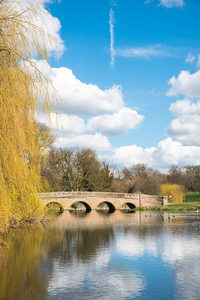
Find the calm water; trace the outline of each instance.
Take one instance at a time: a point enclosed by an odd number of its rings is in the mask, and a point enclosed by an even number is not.
[[[195,213],[176,214],[169,219],[167,214],[161,216],[144,212],[131,214],[125,214],[119,211],[109,214],[103,214],[93,211],[88,214],[72,214],[66,211],[54,222],[42,224],[9,235],[7,240],[10,245],[9,249],[0,260],[0,299],[23,300],[86,299],[116,300],[125,299],[193,299],[200,299],[200,214]]]

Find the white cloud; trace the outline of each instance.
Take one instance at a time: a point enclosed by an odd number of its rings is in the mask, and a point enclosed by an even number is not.
[[[178,115],[195,114],[195,113],[200,114],[200,100],[198,100],[195,102],[194,102],[189,99],[183,99],[185,100],[176,101],[176,102],[171,104],[169,109],[174,115]]]
[[[200,97],[200,83],[199,85],[200,79],[200,71],[195,72],[197,73],[190,74],[190,72],[186,71],[181,71],[177,78],[176,79],[174,75],[169,81],[168,84],[172,86],[171,87],[169,91],[168,91],[166,95],[169,96],[177,96],[180,94],[190,97]]]
[[[100,131],[101,132],[109,136],[121,135],[125,133],[130,129],[134,129],[139,125],[140,125],[144,118],[143,116],[139,115],[136,111],[129,108],[124,107],[117,112],[113,114],[94,117],[89,120],[88,122],[88,126],[94,130]]]
[[[96,133],[94,134],[87,134],[75,135],[69,136],[71,135],[65,136],[61,136],[57,138],[55,145],[56,147],[69,148],[90,148],[97,151],[111,151],[112,147],[111,144],[106,136],[104,136],[100,133]]]
[[[183,7],[184,4],[184,0],[160,0],[160,5],[164,6],[168,8],[177,7]]]
[[[152,57],[165,56],[171,56],[171,55],[168,50],[163,48],[162,45],[156,45],[152,46],[133,48],[115,49],[115,54],[116,56],[127,57],[138,57],[148,59]]]
[[[15,0],[7,3],[9,8],[10,16],[17,14],[15,13],[21,14],[21,21],[25,24],[24,33],[31,46],[34,52],[34,48],[37,54],[37,49],[35,49],[36,39],[40,44],[42,48],[47,50],[50,55],[54,55],[58,57],[61,56],[65,48],[64,43],[60,36],[60,32],[61,26],[60,22],[57,18],[52,16],[50,12],[44,6],[39,4],[37,0],[24,1]],[[35,31],[37,31],[37,35],[32,35],[33,27],[35,25]],[[39,13],[37,14],[33,13],[34,9]],[[43,3],[48,2],[44,0]]]
[[[117,0],[111,0],[111,6],[117,6]]]
[[[52,113],[50,117],[51,117],[51,124],[56,133],[57,137],[55,144],[56,148],[90,148],[97,151],[112,151],[112,146],[107,137],[102,134],[90,129],[83,119],[77,116],[70,116],[66,114],[62,114],[57,116]],[[42,123],[48,123],[45,115],[39,115],[37,119]]]
[[[183,7],[184,5],[184,0],[159,0],[158,3],[159,1],[159,6],[164,6],[168,8],[177,7]],[[148,4],[154,1],[155,0],[146,0],[145,3],[146,4]]]
[[[200,147],[194,146],[185,146],[181,143],[170,138],[167,138],[159,143],[156,151],[155,152],[153,156],[154,162],[154,166],[159,167],[165,167],[163,168],[169,167],[172,165],[184,166],[191,165],[196,165],[200,164]]]
[[[86,134],[90,133],[94,133],[94,131],[90,130],[89,129],[84,119],[74,115],[64,114],[59,114],[58,116],[54,114],[51,114],[51,120],[53,127],[56,131],[60,131],[58,130],[62,129],[61,135],[69,135],[70,133],[70,136],[75,135]]]
[[[60,36],[61,24],[58,18],[54,17],[45,9],[43,9],[41,13],[41,15],[40,19],[36,19],[35,22],[36,25],[42,28],[44,28],[44,30],[47,36],[49,35],[52,36],[52,39],[47,39],[44,41],[44,45],[49,53],[55,55],[56,57],[60,57],[63,53],[66,48],[65,47],[64,42],[61,38]],[[41,37],[41,41],[43,40]]]
[[[170,125],[167,132],[174,138],[168,138],[160,142],[157,147],[153,147],[144,149],[135,145],[128,146],[124,146],[114,149],[107,137],[114,136],[125,134],[129,129],[134,129],[142,123],[144,116],[139,115],[135,110],[125,107],[121,87],[115,86],[109,89],[103,90],[96,85],[83,83],[75,77],[70,69],[66,68],[51,68],[48,64],[44,65],[43,62],[38,62],[38,67],[42,65],[49,75],[58,92],[66,101],[65,106],[69,105],[70,111],[69,115],[62,113],[61,116],[63,128],[63,135],[59,132],[60,137],[57,142],[58,147],[90,147],[95,150],[100,151],[111,151],[111,155],[108,158],[112,164],[130,167],[138,163],[143,163],[150,167],[158,169],[164,169],[169,168],[172,164],[182,166],[200,164],[200,143],[198,139],[200,127],[200,101],[193,102],[189,99],[178,101],[170,106],[170,111],[174,114],[179,116]],[[170,80],[171,88],[168,95],[183,93],[190,95],[194,93],[193,86],[196,88],[196,95],[198,95],[198,86],[196,77],[200,76],[199,72],[191,75],[186,71],[182,71],[176,80],[175,76]],[[54,120],[52,125],[58,133],[58,128]]]
[[[200,97],[200,84],[199,86],[200,78],[200,70],[193,74],[191,74],[187,71],[182,71],[176,79],[174,75],[169,81],[171,87],[167,94],[169,96],[177,96],[181,94],[187,97],[190,97],[191,99],[185,98],[187,99],[177,101],[171,105],[169,110],[174,114],[178,116],[177,118],[173,120],[167,130],[167,133],[171,136],[177,141],[182,143],[182,145],[189,146],[200,146],[200,140],[199,136],[200,128],[200,100],[194,98]]]
[[[33,60],[38,69],[47,75],[51,80],[53,85],[57,91],[59,96],[63,99],[62,104],[62,108],[71,114],[75,114],[87,116],[91,116],[107,114],[111,114],[118,111],[124,107],[123,95],[121,86],[117,85],[113,85],[111,88],[105,89],[101,89],[96,85],[91,83],[87,84],[82,82],[78,79],[76,77],[70,69],[65,67],[55,68],[51,68],[49,64],[45,61],[40,60],[40,61]]]
[[[135,110],[125,107],[123,99],[122,90],[120,86],[113,86],[112,88],[104,90],[100,89],[97,85],[83,83],[75,77],[70,69],[66,68],[51,68],[45,61],[33,61],[40,70],[49,76],[58,93],[63,99],[62,113],[61,111],[57,121],[55,114],[51,114],[52,125],[60,137],[57,141],[57,146],[62,147],[90,147],[93,149],[100,151],[108,151],[112,149],[111,144],[108,139],[108,136],[118,136],[127,132],[128,130],[137,128],[140,125],[144,118]],[[37,119],[43,123],[47,121],[44,116],[40,115]],[[65,107],[68,111],[67,113],[63,112]]]
[[[193,64],[196,60],[196,67],[199,68],[200,68],[200,54],[199,54],[195,56],[191,53],[190,53],[186,56],[188,57],[184,60],[187,62],[191,64]]]
[[[154,45],[152,46],[139,47],[121,48],[115,48],[115,50],[113,46],[111,53],[111,65],[114,66],[114,61],[115,57],[133,58],[137,58],[148,59],[156,57],[171,57],[173,56],[167,48],[161,45]]]
[[[69,107],[71,114],[92,115],[96,115],[115,112],[122,108],[124,104],[123,99],[122,90],[120,86],[115,85],[108,89],[102,90],[96,85],[83,83],[75,77],[71,70],[67,68],[62,67],[60,68],[52,68],[49,74],[53,84],[58,91],[60,96],[64,99],[63,104],[67,107],[67,111]]]
[[[193,102],[191,100],[185,99],[185,100],[174,102],[176,103],[171,104],[170,109],[170,110],[173,114],[178,115],[178,118],[174,119],[171,123],[167,131],[168,134],[184,145],[191,145],[200,146],[200,139],[199,135],[200,129],[200,100]]]
[[[191,53],[190,52],[187,56],[187,58],[185,60],[186,62],[193,63],[196,58],[196,56],[195,56]]]
[[[141,163],[141,162],[149,166],[153,166],[153,160],[152,156],[156,149],[155,147],[144,149],[136,145],[132,145],[130,146],[123,146],[119,148],[115,148],[112,153],[112,157],[110,157],[110,161],[114,164],[121,165],[127,167],[131,167],[136,164]]]
[[[111,156],[106,158],[113,164],[121,165],[127,167],[131,167],[136,164],[143,163],[150,167],[158,169],[164,169],[168,168],[172,165],[184,166],[189,165],[196,165],[200,164],[200,147],[194,146],[185,146],[181,143],[170,138],[166,138],[168,139],[163,140],[158,144],[157,148],[153,147],[144,149],[135,145],[127,146],[123,146],[119,148],[114,149]]]
[[[73,115],[61,114],[57,116],[52,113],[51,116],[51,122],[53,127],[61,138],[58,138],[57,143],[57,147],[90,147],[93,149],[101,151],[107,151],[112,149],[110,142],[108,140],[107,136],[114,136],[121,135],[125,133],[130,129],[135,129],[142,121],[144,117],[140,115],[135,111],[124,107],[116,113],[112,114],[89,118],[87,122],[83,118]],[[40,115],[37,120],[42,123],[46,123],[46,119],[44,115]]]

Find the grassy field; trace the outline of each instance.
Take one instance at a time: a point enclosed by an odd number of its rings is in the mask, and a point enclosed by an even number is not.
[[[188,202],[186,203],[191,202],[200,202],[200,193],[198,192],[189,192],[185,194],[185,202]]]
[[[170,204],[169,204],[165,206],[144,207],[138,207],[137,210],[141,210],[142,211],[146,210],[165,211],[187,211],[194,211],[199,210],[200,212],[200,193],[198,192],[189,192],[185,194],[185,199],[184,203]]]
[[[147,211],[151,210],[158,211],[171,211],[175,212],[193,211],[199,210],[200,212],[200,201],[198,202],[191,202],[185,203],[173,204],[169,204],[164,206],[144,207],[138,207],[137,210],[142,211]]]

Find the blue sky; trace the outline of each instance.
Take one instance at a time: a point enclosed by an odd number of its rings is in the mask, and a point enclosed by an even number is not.
[[[45,69],[63,100],[63,106],[59,113],[61,117],[63,130],[58,129],[57,124],[53,122],[55,129],[59,136],[57,143],[57,147],[91,147],[103,158],[118,167],[130,167],[138,163],[143,163],[152,168],[165,171],[172,165],[184,166],[200,164],[200,101],[200,35],[200,0],[123,0],[112,1],[104,0],[98,1],[62,0],[44,4],[51,14],[50,27],[59,38],[57,46],[51,52],[51,66],[45,64]]]

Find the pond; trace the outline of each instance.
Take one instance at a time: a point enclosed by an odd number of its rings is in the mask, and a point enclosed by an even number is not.
[[[66,211],[55,220],[23,229],[9,234],[7,240],[9,247],[0,257],[0,300],[27,300],[94,299],[108,300],[135,299],[200,299],[199,283],[200,279],[200,216],[197,212],[177,214],[147,212],[125,213],[118,211],[111,213],[101,213],[94,211],[87,213],[71,213]]]

